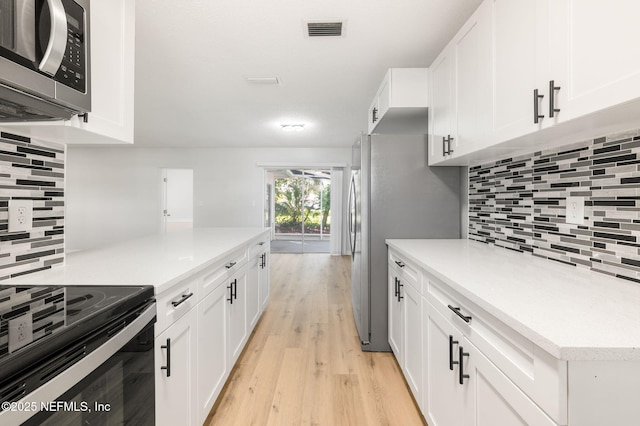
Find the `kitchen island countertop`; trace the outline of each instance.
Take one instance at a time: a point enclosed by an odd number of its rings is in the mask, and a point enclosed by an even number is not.
[[[5,285],[17,285],[21,284],[38,285],[151,285],[155,287],[155,293],[159,294],[186,277],[202,270],[239,248],[269,232],[269,228],[196,228],[194,229],[162,234],[156,234],[102,247],[74,252],[66,255],[65,264],[46,270],[32,273],[1,282]]]
[[[603,360],[640,361],[640,284],[589,270],[559,263],[469,240],[408,240],[390,239],[387,244],[424,269],[426,273],[441,281],[558,359],[567,360]]]

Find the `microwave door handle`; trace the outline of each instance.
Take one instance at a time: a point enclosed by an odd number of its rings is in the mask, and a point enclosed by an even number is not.
[[[15,27],[17,32],[15,40],[14,52],[32,62],[36,62],[35,43],[35,0],[28,0],[15,2],[16,11],[15,9],[16,26]]]
[[[42,60],[39,66],[39,70],[50,75],[55,75],[57,72],[63,59],[67,44],[68,35],[67,22],[66,14],[62,0],[46,0],[49,6],[51,17],[51,25],[49,42]]]

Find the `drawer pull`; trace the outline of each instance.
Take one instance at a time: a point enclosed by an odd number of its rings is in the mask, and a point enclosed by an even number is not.
[[[397,283],[398,283],[397,299],[399,303],[404,297],[400,294],[402,293],[401,289],[403,286],[402,281],[398,279]]]
[[[176,306],[177,307],[183,303],[188,299],[192,297],[194,294],[192,291],[191,293],[184,295],[184,294],[182,295],[180,300],[178,301],[172,301],[171,303],[175,309]]]
[[[449,369],[453,371],[454,367],[454,365],[459,363],[458,361],[454,361],[453,358],[453,346],[458,344],[459,342],[455,340],[453,340],[453,336],[449,334]]]
[[[461,308],[459,307],[455,307],[451,305],[448,305],[448,308],[451,310],[462,319],[467,323],[471,323],[470,322],[472,318],[471,316],[467,316],[463,315],[460,311]]]
[[[464,383],[464,379],[469,379],[470,376],[468,374],[464,374],[463,359],[464,356],[468,357],[469,353],[464,352],[462,345],[461,347],[460,345],[459,350],[459,384],[463,385]]]
[[[160,366],[161,370],[166,370],[166,376],[170,378],[171,372],[171,349],[170,345],[171,341],[169,337],[166,340],[166,345],[161,345],[161,349],[166,349],[167,353],[166,361],[167,360],[166,366]]]
[[[235,264],[236,265],[237,262],[231,262],[227,265],[225,265],[225,268],[228,269],[232,268]]]
[[[397,298],[399,293],[399,289],[398,285],[399,281],[397,277],[394,277],[394,297],[396,297]]]
[[[399,261],[395,261],[395,262],[400,268],[404,268],[406,266],[403,262]]]
[[[263,241],[259,242],[256,244],[261,246],[265,244],[265,242]]]

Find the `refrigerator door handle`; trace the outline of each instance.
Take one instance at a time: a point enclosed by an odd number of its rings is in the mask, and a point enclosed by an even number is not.
[[[352,175],[349,196],[349,206],[350,210],[349,215],[349,239],[352,257],[352,259],[355,255],[357,234],[356,236],[356,228],[355,224],[357,213],[356,191],[355,184],[355,176]]]

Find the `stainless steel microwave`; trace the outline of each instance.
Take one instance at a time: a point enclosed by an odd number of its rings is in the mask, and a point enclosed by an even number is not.
[[[85,114],[91,110],[89,29],[89,0],[0,0],[0,122],[64,119],[68,119],[77,114]]]

